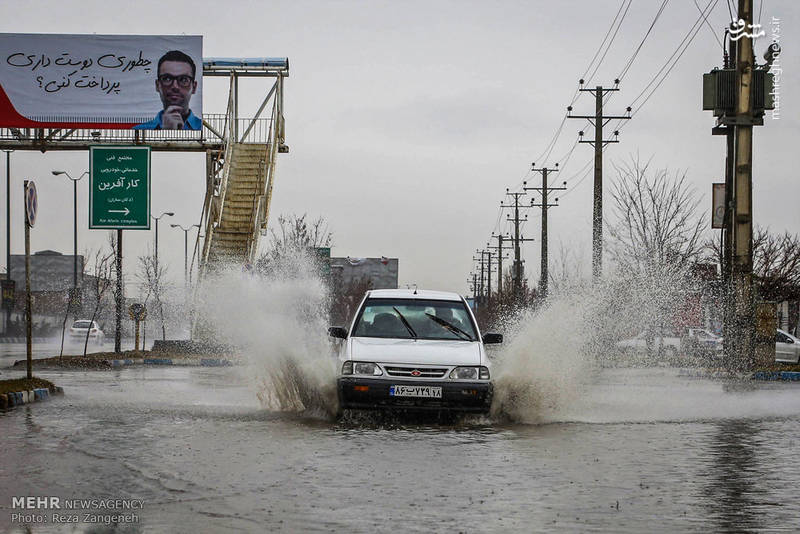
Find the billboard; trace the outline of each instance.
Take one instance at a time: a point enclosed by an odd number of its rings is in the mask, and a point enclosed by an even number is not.
[[[39,128],[148,129],[202,129],[202,36],[84,35],[54,34],[18,34],[0,33],[0,127]]]

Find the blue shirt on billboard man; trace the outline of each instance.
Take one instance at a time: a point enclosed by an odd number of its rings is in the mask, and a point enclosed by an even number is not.
[[[150,121],[134,126],[134,129],[200,130],[202,126],[201,119],[194,115],[189,107],[191,96],[196,92],[197,86],[195,64],[191,57],[180,51],[174,50],[166,53],[159,59],[155,87],[160,96],[164,108]]]

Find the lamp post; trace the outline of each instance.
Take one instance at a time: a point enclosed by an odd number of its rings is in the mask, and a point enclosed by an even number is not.
[[[78,286],[77,283],[77,209],[77,182],[82,179],[83,176],[89,174],[89,171],[85,171],[77,178],[73,178],[68,172],[59,170],[53,170],[52,174],[56,176],[61,175],[66,175],[73,183],[73,200],[74,198],[73,207],[74,222],[73,245],[74,243],[73,252],[74,252],[73,257],[73,290],[76,291]]]
[[[156,217],[151,215],[151,216],[155,221],[155,240],[154,259],[156,275],[157,277],[158,269],[158,224],[159,220],[165,216],[174,216],[174,212],[163,212],[160,216]]]
[[[200,228],[199,224],[192,225],[187,228],[177,224],[171,224],[171,228],[180,228],[184,233],[184,265],[185,285],[189,286],[188,285],[188,232],[193,228]]]
[[[10,205],[10,184],[11,180],[10,169],[10,154],[14,150],[3,150],[6,154],[6,166],[7,186],[6,191],[7,195],[6,208],[7,217],[6,218],[6,243],[7,247],[6,264],[7,273],[6,274],[6,279],[12,281],[10,260],[11,256],[11,234],[10,230],[11,226]],[[6,314],[4,329],[4,334],[8,336],[8,326],[11,319],[12,307],[9,303]]]

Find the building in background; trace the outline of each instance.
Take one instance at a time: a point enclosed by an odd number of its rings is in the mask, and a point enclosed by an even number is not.
[[[371,283],[370,289],[396,289],[398,285],[399,259],[395,258],[376,258],[330,257],[331,273],[336,283],[343,287],[347,287],[360,284],[367,281]]]
[[[331,319],[333,324],[346,325],[352,320],[352,316],[366,291],[373,289],[396,289],[398,285],[399,262],[398,258],[376,258],[330,257],[330,280],[333,296],[333,305],[331,311]]]

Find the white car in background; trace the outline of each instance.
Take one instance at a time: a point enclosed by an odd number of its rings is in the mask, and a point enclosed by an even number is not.
[[[337,381],[340,409],[362,409],[488,413],[493,393],[489,362],[484,344],[502,342],[502,334],[487,333],[482,336],[472,312],[464,299],[458,294],[434,291],[387,289],[367,292],[349,329],[342,327],[329,327],[330,336],[344,340],[339,353],[340,371]]]
[[[104,333],[95,321],[87,320],[75,320],[69,330],[69,335],[71,340],[78,341],[84,341],[88,332],[90,341],[100,344],[104,343]]]
[[[776,331],[776,354],[775,359],[777,362],[796,363],[800,363],[800,339],[782,330],[778,329]]]
[[[619,341],[614,345],[622,352],[632,352],[642,354],[648,352],[648,347],[650,347],[653,354],[657,354],[660,348],[666,356],[671,358],[678,355],[681,345],[681,339],[669,332],[664,331],[660,332],[651,332],[643,331],[634,337]]]

